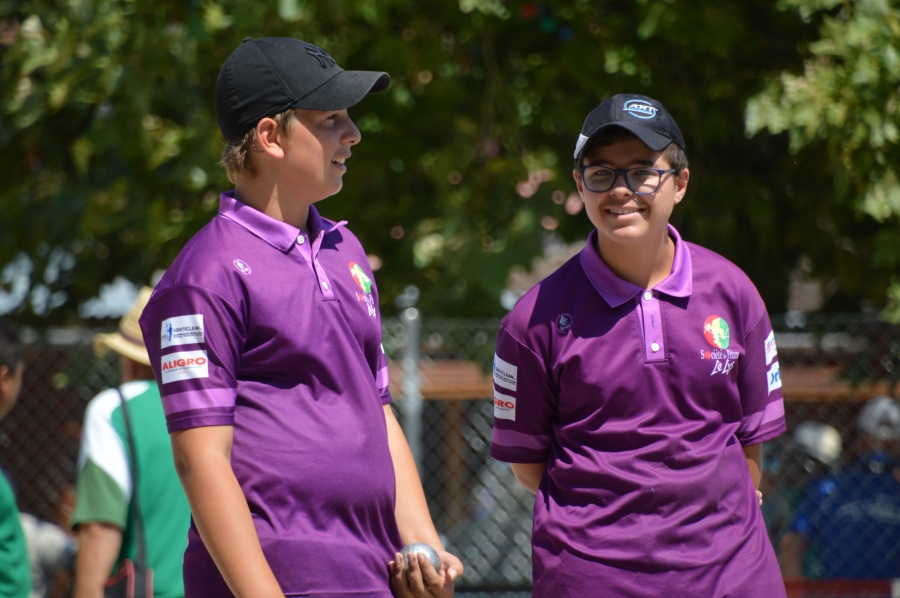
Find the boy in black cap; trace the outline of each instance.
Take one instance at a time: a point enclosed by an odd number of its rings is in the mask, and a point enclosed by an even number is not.
[[[494,365],[495,401],[491,456],[509,463],[521,484],[536,494],[532,536],[535,598],[700,596],[741,598],[784,597],[784,587],[759,508],[756,489],[761,475],[761,443],[782,433],[785,427],[779,368],[771,326],[757,289],[737,267],[710,251],[683,240],[667,221],[687,190],[689,175],[682,136],[675,122],[658,101],[639,95],[615,95],[589,114],[576,144],[574,178],[594,229],[584,250],[522,297],[501,325]]]
[[[391,410],[387,365],[382,346],[377,294],[364,249],[344,224],[323,219],[312,204],[340,191],[348,157],[361,135],[345,109],[390,84],[386,73],[343,71],[325,51],[311,44],[289,38],[247,39],[228,57],[216,85],[216,117],[226,142],[222,161],[237,189],[221,195],[220,213],[187,244],[157,286],[139,321],[159,386],[178,471],[194,517],[183,561],[186,597],[332,596],[382,598],[414,596],[448,598],[463,567],[458,558],[442,550],[406,440]],[[397,553],[403,544],[427,542],[440,552],[440,571],[415,556],[406,568]]]

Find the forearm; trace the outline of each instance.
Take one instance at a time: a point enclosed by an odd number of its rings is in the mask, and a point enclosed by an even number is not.
[[[209,428],[198,428],[172,434],[172,441],[176,467],[190,505],[194,522],[207,549],[234,595],[239,598],[250,597],[282,598],[283,594],[263,553],[247,502],[230,465],[231,428],[228,428],[228,451],[220,451],[221,445],[215,441],[207,444],[204,437],[219,433]]]
[[[78,530],[78,534],[80,546],[75,567],[75,581],[74,598],[102,598],[106,581],[110,577],[121,547],[122,531],[117,527],[110,524],[94,522],[81,525]]]
[[[438,550],[444,549],[433,523],[413,457],[401,428],[389,406],[385,406],[385,414],[388,431],[389,446],[393,462],[396,480],[396,500],[395,515],[403,544],[419,542],[426,543]]]

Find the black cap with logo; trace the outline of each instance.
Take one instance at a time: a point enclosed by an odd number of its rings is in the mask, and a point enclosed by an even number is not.
[[[352,107],[368,94],[385,90],[391,81],[388,73],[369,71],[345,71],[322,49],[312,44],[292,38],[245,38],[240,46],[232,52],[221,69],[216,86],[215,105],[216,119],[225,140],[242,134],[254,127],[262,118],[280,113],[291,108],[303,108],[317,110],[338,110]]]
[[[633,94],[618,94],[602,103],[587,116],[577,142],[574,154],[576,165],[580,165],[584,149],[595,136],[602,131],[612,127],[620,127],[628,130],[640,139],[646,146],[655,151],[661,151],[673,142],[684,150],[684,141],[678,125],[659,102],[649,97]]]

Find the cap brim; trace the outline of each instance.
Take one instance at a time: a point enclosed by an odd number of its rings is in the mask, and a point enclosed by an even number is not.
[[[619,127],[627,130],[632,133],[637,137],[649,148],[654,151],[662,151],[672,143],[678,143],[674,140],[659,134],[645,127],[638,123],[627,123],[611,123],[600,127],[590,135],[578,149],[576,156],[576,162],[580,163],[583,156],[583,151],[597,135],[604,131],[614,127]]]
[[[348,108],[358,103],[368,94],[384,91],[390,85],[390,77],[387,73],[370,71],[342,71],[297,102],[293,107],[315,110],[339,110]]]
[[[150,366],[150,360],[146,348],[135,344],[127,340],[119,333],[110,333],[106,334],[97,334],[94,338],[93,342],[95,353],[101,356],[112,350],[135,361]]]

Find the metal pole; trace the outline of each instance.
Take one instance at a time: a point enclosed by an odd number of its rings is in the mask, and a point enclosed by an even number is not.
[[[406,345],[404,350],[403,363],[404,374],[402,387],[404,396],[402,407],[404,432],[417,468],[421,473],[422,455],[422,405],[421,384],[419,376],[419,344],[421,325],[421,314],[416,308],[410,307],[402,311],[401,318],[404,324]]]

